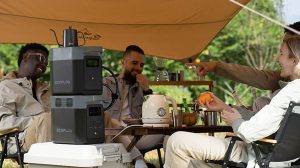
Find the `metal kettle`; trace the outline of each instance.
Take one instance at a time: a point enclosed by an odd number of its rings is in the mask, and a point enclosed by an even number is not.
[[[82,32],[75,30],[77,29],[72,29],[71,25],[68,29],[64,29],[63,34],[63,45],[59,43],[57,37],[56,33],[53,29],[49,29],[54,33],[57,44],[58,45],[64,47],[78,47],[78,38],[77,34],[80,33],[81,33],[83,37],[84,43],[83,45],[85,45],[85,41],[84,34]]]
[[[169,102],[173,103],[172,104],[173,110],[173,118],[174,120],[174,116],[178,113],[177,109],[177,105],[175,100],[171,97],[163,95],[155,94],[151,94],[153,95],[149,95],[145,96],[145,100],[142,107],[142,120],[144,124],[154,124],[152,125],[159,124],[170,124],[171,120],[171,116],[169,112]]]

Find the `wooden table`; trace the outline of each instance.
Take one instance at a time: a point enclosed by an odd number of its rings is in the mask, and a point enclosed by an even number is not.
[[[137,142],[143,135],[158,134],[170,135],[178,131],[184,131],[198,133],[205,133],[224,132],[233,132],[232,127],[230,126],[201,126],[181,127],[148,127],[136,126],[132,126],[123,131],[120,135],[130,135],[134,137],[131,142],[127,147],[127,151],[130,151]],[[122,132],[123,128],[106,128],[105,131],[105,135],[117,135],[121,130]]]

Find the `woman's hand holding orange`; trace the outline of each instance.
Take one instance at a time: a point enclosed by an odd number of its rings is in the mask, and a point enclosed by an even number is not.
[[[227,105],[221,100],[212,93],[210,92],[206,92],[204,93],[203,93],[199,96],[198,101],[201,106],[207,108],[207,110],[212,111],[222,111],[224,109],[231,108]],[[204,96],[201,96],[202,95]]]

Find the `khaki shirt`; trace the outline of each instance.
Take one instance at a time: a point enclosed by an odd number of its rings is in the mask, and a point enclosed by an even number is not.
[[[134,84],[129,86],[128,91],[128,98],[125,100],[129,102],[128,103],[130,114],[132,118],[141,118],[142,116],[142,107],[144,99],[143,95],[144,96],[142,88],[137,83]],[[123,86],[125,85],[124,81],[123,80],[118,78],[118,86],[120,95],[111,108],[107,110],[111,115],[113,119],[120,120],[123,104],[124,99],[124,95],[123,95],[125,91]],[[105,84],[112,89],[115,94],[115,89],[116,85],[114,80],[110,77],[108,77],[103,79],[104,84]],[[108,89],[104,89],[103,92],[103,96],[109,99],[111,97]],[[105,107],[107,106],[106,104]]]
[[[15,75],[13,75],[10,72],[0,83],[0,130],[14,127],[18,127],[22,132],[19,137],[21,141],[24,137],[25,132],[26,134],[26,128],[31,124],[33,116],[37,115],[43,112],[50,112],[50,96],[51,94],[49,90],[47,85],[39,82],[37,83],[36,92],[37,98],[38,100],[34,99],[32,91],[32,82],[26,78],[15,78]]]

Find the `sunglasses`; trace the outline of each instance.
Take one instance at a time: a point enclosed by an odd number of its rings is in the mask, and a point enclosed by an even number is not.
[[[27,55],[31,57],[35,57],[39,62],[46,63],[48,62],[47,58],[48,57],[41,53],[27,53]]]

